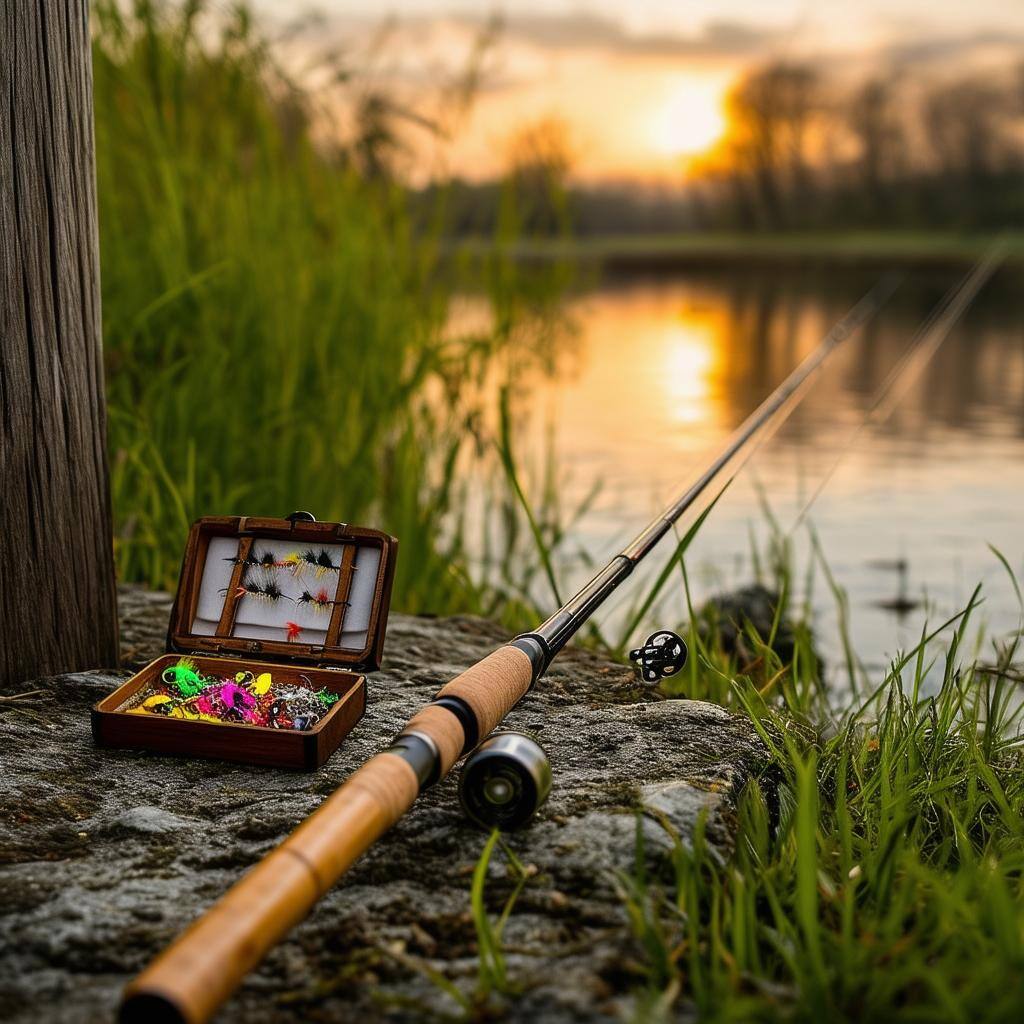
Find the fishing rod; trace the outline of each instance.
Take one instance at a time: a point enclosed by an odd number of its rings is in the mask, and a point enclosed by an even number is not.
[[[754,437],[778,417],[787,416],[816,373],[842,342],[871,319],[895,290],[897,279],[886,275],[829,332],[819,344],[734,432],[720,454],[668,507],[569,600],[534,631],[516,637],[443,686],[432,701],[415,714],[388,748],[365,763],[282,843],[259,862],[127,987],[121,1007],[122,1022],[174,1021],[195,1024],[206,1021],[264,955],[310,912],[317,901],[342,877],[355,860],[402,817],[422,791],[445,776],[458,760],[478,747],[545,672],[552,659]]]

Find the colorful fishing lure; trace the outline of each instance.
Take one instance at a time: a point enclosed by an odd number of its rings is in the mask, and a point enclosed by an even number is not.
[[[157,694],[146,699],[141,705],[131,710],[131,713],[139,714],[142,713],[150,713],[166,715],[173,709],[174,705],[172,698],[165,694]]]
[[[286,563],[278,561],[272,552],[266,551],[261,552],[253,548],[244,559],[237,556],[227,557],[223,560],[235,565],[243,564],[250,567],[259,567],[268,570],[272,570],[281,567]]]
[[[325,613],[335,602],[331,600],[330,596],[326,588],[322,588],[314,595],[308,590],[304,590],[302,594],[295,602],[299,605],[308,605],[314,613]]]
[[[199,674],[196,663],[188,657],[184,657],[175,665],[169,667],[164,670],[161,677],[164,683],[170,686],[175,686],[183,696],[190,697],[197,695],[205,684],[204,678]]]
[[[310,548],[300,552],[293,552],[286,557],[281,564],[288,567],[295,576],[300,577],[311,568],[318,579],[328,572],[340,570],[340,563],[335,565],[328,550],[322,548],[318,551]]]
[[[325,686],[319,690],[314,691],[312,681],[305,675],[301,675],[300,678],[305,686],[324,706],[329,708],[339,700],[340,696],[330,691]]]
[[[275,684],[271,672],[257,674],[249,670],[239,670],[231,679],[202,673],[193,659],[187,657],[164,669],[154,687],[157,691],[140,698],[141,702],[127,711],[133,714],[153,714],[179,719],[210,722],[228,722],[280,729],[310,729],[319,722],[341,697],[324,688],[317,691],[307,676],[299,676],[303,684]]]
[[[285,685],[278,688],[277,692],[276,707],[272,708],[272,720],[279,722],[289,719],[294,729],[308,729],[318,723],[325,712],[324,706],[314,691],[302,686]]]
[[[178,703],[171,697],[166,694],[158,694],[148,698],[140,705],[130,710],[130,714],[146,714],[151,713],[173,718],[189,720],[202,720],[212,722],[221,721],[217,717],[203,713],[195,707],[193,701]]]
[[[258,712],[258,699],[253,693],[234,682],[225,680],[208,687],[198,699],[196,703],[197,709],[203,714],[211,716],[217,721],[240,722],[247,722],[251,724],[260,724]]]
[[[246,580],[236,588],[235,594],[238,599],[249,597],[264,603],[274,603],[283,598],[287,600],[294,600],[283,593],[281,589],[273,579],[265,578],[261,580]]]

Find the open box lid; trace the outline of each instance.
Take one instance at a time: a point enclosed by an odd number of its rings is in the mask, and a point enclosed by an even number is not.
[[[191,525],[168,633],[169,652],[253,655],[267,660],[371,670],[380,668],[398,541],[384,532],[336,523],[317,522],[307,513],[296,513],[285,519],[254,517],[203,517]]]

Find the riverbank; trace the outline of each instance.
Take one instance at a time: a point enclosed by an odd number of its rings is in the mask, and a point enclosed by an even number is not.
[[[460,811],[454,774],[428,791],[392,833],[374,847],[252,975],[225,1009],[223,1018],[275,1024],[315,1020],[400,1021],[482,1019],[502,1007],[505,1020],[560,1024],[615,1015],[632,1005],[643,970],[617,878],[634,872],[639,810],[652,871],[661,871],[671,856],[674,836],[704,843],[725,861],[733,852],[740,795],[767,766],[767,751],[749,719],[705,702],[663,698],[638,683],[629,667],[588,651],[570,647],[507,720],[506,727],[535,733],[550,753],[557,781],[535,825],[492,854],[480,902],[470,894],[470,881],[487,839]],[[113,1019],[122,986],[244,872],[284,838],[358,765],[381,750],[441,683],[507,639],[504,629],[476,616],[431,618],[392,615],[385,667],[370,677],[366,715],[320,772],[300,773],[156,756],[141,751],[96,749],[89,736],[89,706],[123,682],[127,672],[88,672],[30,683],[0,718],[0,740],[9,756],[8,790],[0,805],[0,862],[5,863],[0,944],[0,998],[11,1021],[61,1020],[71,1024]],[[124,586],[119,595],[124,660],[135,667],[163,653],[171,595]],[[520,887],[525,883],[503,930],[488,915]]]
[[[739,234],[699,233],[680,235],[632,235],[546,239],[521,239],[500,248],[502,253],[524,263],[565,262],[599,266],[608,272],[689,270],[703,268],[757,265],[801,267],[826,263],[841,267],[907,267],[936,268],[970,266],[991,244],[996,235],[963,235],[944,233],[864,233]],[[466,256],[482,256],[494,251],[491,239],[469,239],[450,242],[449,251]],[[1004,235],[1008,252],[1006,265],[1018,268],[1024,265],[1024,232]]]
[[[230,1018],[267,1024],[312,1020],[570,1022],[599,1019],[737,1021],[1017,1021],[1024,994],[1024,891],[1020,869],[1024,824],[1024,765],[1013,700],[1016,640],[1004,640],[989,663],[977,661],[969,622],[978,593],[964,612],[933,631],[833,717],[825,705],[809,631],[779,615],[740,633],[723,629],[728,603],[698,612],[687,633],[692,653],[688,667],[663,693],[639,686],[628,666],[571,646],[508,718],[508,727],[537,733],[552,757],[553,794],[533,826],[498,845],[465,823],[450,779],[431,790],[249,977],[226,1011]],[[83,673],[40,681],[4,703],[0,731],[11,769],[0,815],[0,855],[6,866],[0,893],[0,994],[11,1021],[110,1019],[123,984],[246,869],[279,842],[449,677],[506,638],[505,630],[478,617],[431,618],[394,615],[384,670],[371,676],[367,716],[320,773],[292,773],[94,748],[89,736],[89,705],[124,680],[125,673]],[[120,593],[127,659],[135,663],[159,652],[171,597],[132,589]],[[923,677],[931,660],[946,664],[937,690],[926,696]]]

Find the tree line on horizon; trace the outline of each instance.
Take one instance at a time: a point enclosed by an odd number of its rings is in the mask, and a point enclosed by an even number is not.
[[[873,74],[850,86],[831,71],[810,63],[777,61],[752,69],[726,97],[726,131],[709,153],[681,165],[678,180],[657,186],[630,181],[581,184],[575,172],[583,165],[568,123],[550,115],[512,126],[502,146],[503,172],[482,183],[439,172],[426,188],[410,184],[427,151],[439,152],[464,129],[485,75],[486,56],[500,43],[501,20],[488,21],[463,68],[431,94],[404,100],[386,76],[361,65],[346,51],[331,48],[308,61],[321,85],[311,89],[287,70],[276,40],[263,37],[263,25],[244,1],[226,13],[205,0],[194,0],[180,8],[166,0],[150,0],[138,6],[138,31],[130,31],[119,4],[104,0],[93,7],[94,29],[126,52],[154,53],[157,38],[184,40],[199,65],[217,65],[216,38],[228,53],[246,38],[256,39],[264,59],[259,72],[267,101],[289,139],[311,137],[324,164],[368,183],[373,193],[406,203],[421,228],[456,238],[676,233],[686,231],[822,231],[864,229],[982,231],[1024,227],[1024,53],[1016,66],[934,75],[905,69]],[[685,141],[688,126],[681,121],[678,136]],[[185,31],[202,21],[202,33]],[[378,48],[387,53],[386,31]]]
[[[572,146],[567,126],[551,118],[519,128],[511,137],[503,180],[478,184],[455,180],[424,190],[429,195],[446,192],[453,235],[484,235],[493,229],[497,212],[510,191],[515,197],[523,230],[532,234],[662,233],[689,230],[765,231],[879,229],[982,231],[1024,227],[1024,60],[1013,70],[929,81],[904,73],[874,76],[842,91],[811,65],[779,62],[753,70],[738,83],[727,98],[727,132],[710,152],[692,162],[675,187],[653,188],[622,182],[598,186],[574,185]]]
[[[831,88],[827,78],[807,65],[776,63],[751,73],[732,91],[727,104],[728,129],[720,144],[694,169],[693,199],[695,220],[705,226],[776,230],[863,226],[989,230],[1024,225],[1024,61],[1010,73],[976,74],[927,83],[907,74],[875,75],[842,94]]]

